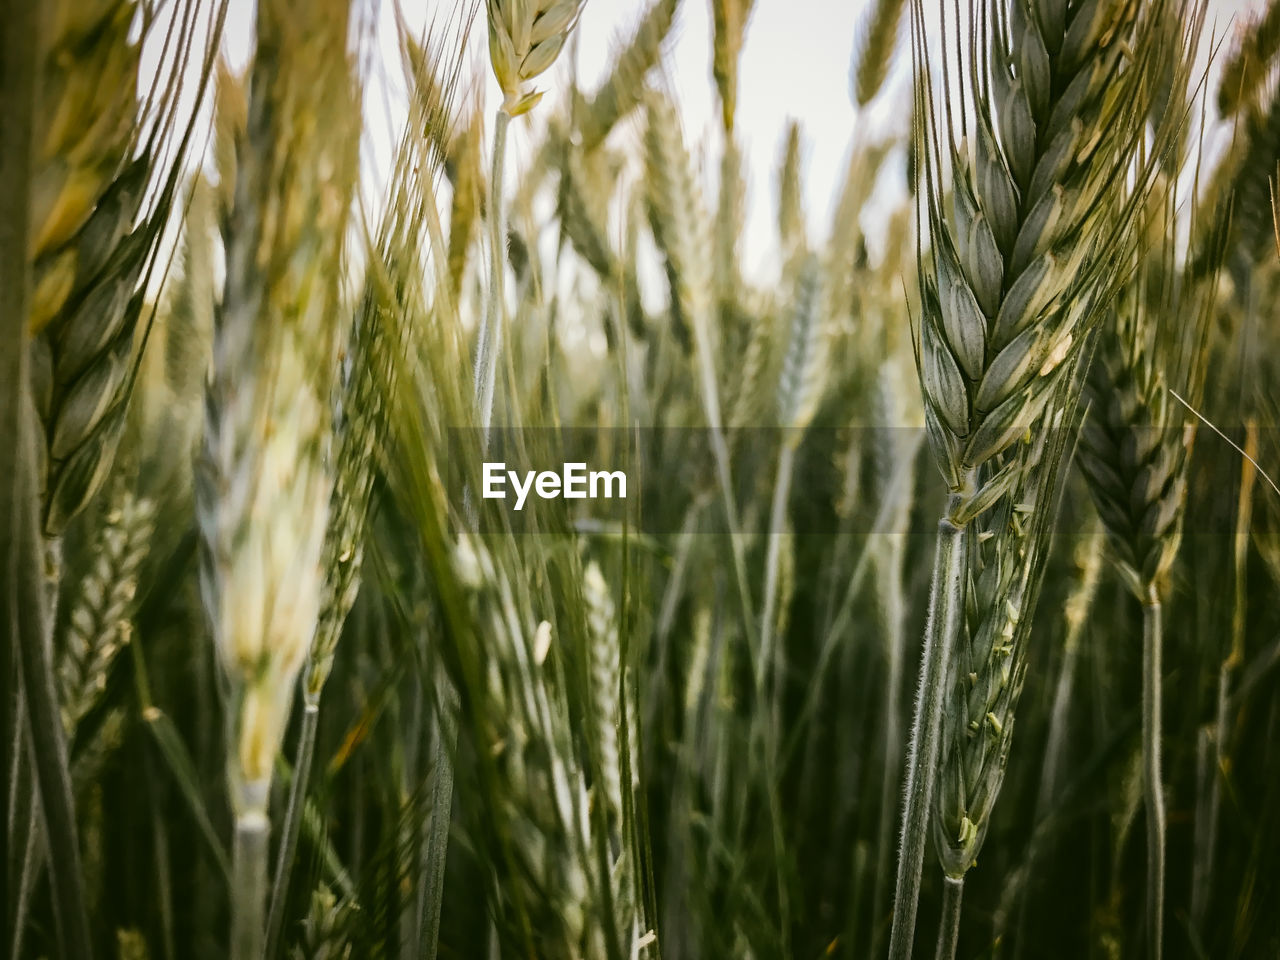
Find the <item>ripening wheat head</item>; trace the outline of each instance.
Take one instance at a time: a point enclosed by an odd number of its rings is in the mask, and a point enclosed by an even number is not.
[[[233,798],[237,804],[261,804],[287,719],[293,686],[315,629],[322,586],[321,553],[332,484],[326,462],[330,402],[338,339],[340,259],[355,167],[354,93],[346,59],[347,0],[307,3],[267,0],[259,6],[257,44],[241,129],[227,131],[234,143],[236,170],[223,173],[234,185],[230,209],[223,212],[227,280],[216,321],[213,369],[208,386],[204,453],[197,499],[203,551],[202,589],[218,653],[231,685],[231,777],[254,795]]]
[[[929,249],[922,281],[922,316],[918,350],[931,446],[956,500],[952,517],[963,524],[1008,490],[988,488],[984,467],[1031,427],[1080,348],[1117,280],[1116,253],[1131,241],[1133,216],[1121,186],[1132,169],[1141,193],[1150,183],[1149,165],[1136,164],[1135,150],[1144,132],[1154,73],[1180,54],[1167,29],[1165,2],[1138,7],[1116,0],[1070,5],[1065,0],[994,0],[970,5],[974,71],[966,83],[969,63],[953,65],[943,98],[945,110],[933,102],[932,82],[922,70],[916,83]],[[917,57],[926,57],[922,8],[915,4]]]
[[[517,116],[533,108],[541,98],[541,92],[529,90],[529,84],[553,65],[576,22],[584,0],[487,0],[490,57],[495,76],[504,95],[502,109],[511,116]]]
[[[143,106],[138,97],[137,80],[142,45],[155,30],[148,18],[138,36],[134,35],[141,6],[133,0],[99,0],[89,3],[52,0],[41,5],[42,108],[36,113],[32,198],[32,260],[34,285],[28,321],[32,334],[32,381],[41,423],[42,522],[46,536],[57,537],[101,486],[110,469],[124,425],[126,403],[134,365],[134,331],[143,306],[142,281],[154,255],[174,185],[155,164],[160,136],[174,133],[173,93],[166,88],[166,74],[179,68],[185,55],[168,43],[158,66],[157,91]],[[173,11],[175,22],[194,14],[195,0],[183,0]],[[149,189],[156,191],[144,210],[144,198]]]

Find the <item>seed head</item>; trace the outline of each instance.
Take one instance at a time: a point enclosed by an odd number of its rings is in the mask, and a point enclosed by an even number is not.
[[[527,84],[551,67],[577,21],[584,0],[487,0],[490,55],[494,73],[504,94],[502,110],[511,116],[517,116],[531,110],[541,98],[541,92],[528,90]]]

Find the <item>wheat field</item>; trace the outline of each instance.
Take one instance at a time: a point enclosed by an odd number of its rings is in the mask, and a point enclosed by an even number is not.
[[[849,129],[777,128],[768,170],[745,127],[760,60],[742,56],[763,0],[450,0],[435,4],[308,0],[228,0],[0,0],[0,764],[4,771],[0,866],[6,957],[125,960],[881,960],[1263,960],[1280,957],[1280,267],[1280,1],[1232,16],[1209,0],[868,0],[847,37]],[[584,5],[609,6],[619,29],[598,79],[577,70]],[[846,150],[835,190],[817,204],[806,158],[817,140]],[[696,91],[671,52],[695,12],[710,25]],[[229,56],[228,36],[248,30],[244,56]],[[702,130],[685,107],[714,105]]]

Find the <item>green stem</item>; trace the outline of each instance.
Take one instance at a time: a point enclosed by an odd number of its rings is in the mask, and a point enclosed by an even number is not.
[[[0,444],[0,725],[0,769],[8,777],[22,749],[22,710],[16,708],[19,687],[16,659],[21,632],[16,604],[23,560],[18,549],[20,527],[32,505],[21,491],[22,457],[27,451],[11,440],[19,435],[27,380],[27,317],[30,276],[29,250],[30,190],[33,130],[38,62],[38,4],[33,0],[0,0],[0,114],[4,119],[4,134],[0,141],[0,437],[6,441]],[[9,931],[11,918],[10,864],[16,854],[10,850],[10,790],[0,791],[0,922],[0,928]]]
[[[9,800],[14,820],[13,838],[17,841],[12,852],[16,860],[11,869],[11,877],[16,878],[15,901],[15,912],[12,918],[12,957],[22,957],[22,948],[33,892],[44,865],[43,832],[37,816],[36,797],[32,780],[32,771],[28,756],[22,751],[20,743],[14,745],[12,783]]]
[[[890,960],[911,960],[921,878],[939,750],[941,719],[947,671],[950,665],[964,607],[967,548],[966,530],[945,517],[939,524],[924,648],[920,668],[919,693],[914,712],[907,764],[907,782],[904,800],[894,909],[889,952]]]
[[[503,210],[503,174],[507,133],[510,117],[501,107],[495,116],[493,155],[488,204],[490,272],[486,310],[478,336],[474,388],[484,446],[487,451],[500,347],[502,340],[502,305],[505,289],[504,249],[505,229]]]
[[[43,541],[38,530],[33,428],[36,414],[28,405],[20,426],[19,443],[19,485],[21,509],[19,527],[12,547],[16,579],[15,596],[23,598],[9,621],[17,625],[16,641],[30,735],[29,746],[46,831],[51,879],[65,954],[78,958],[92,957],[66,739],[56,694],[50,630],[47,625],[45,604],[47,584],[43,575]]]
[[[264,803],[255,803],[237,812],[233,852],[231,960],[262,960],[264,943],[264,903],[267,890],[267,866],[269,823]],[[268,787],[264,784],[249,784],[243,792],[267,797]]]
[[[1205,919],[1211,900],[1221,798],[1221,786],[1227,767],[1227,743],[1230,731],[1231,691],[1236,673],[1244,660],[1247,613],[1247,582],[1253,486],[1256,480],[1253,464],[1247,460],[1242,469],[1236,521],[1234,559],[1234,599],[1231,646],[1219,669],[1215,721],[1205,748],[1203,767],[1206,789],[1199,794],[1205,801],[1197,804],[1195,844],[1195,857],[1193,863],[1190,914],[1192,928],[1204,935]],[[1245,448],[1256,453],[1256,428],[1251,422],[1246,428]]]
[[[876,862],[872,899],[873,915],[877,922],[871,925],[871,941],[868,956],[875,954],[882,932],[877,935],[878,920],[883,915],[892,847],[894,798],[899,789],[901,724],[900,719],[903,662],[905,604],[902,579],[905,536],[895,533],[883,534],[884,540],[873,558],[875,574],[881,585],[881,603],[887,648],[886,691],[884,709],[884,738],[881,795],[881,812],[877,835]]]
[[[1161,960],[1162,950],[1165,852],[1165,815],[1161,769],[1161,713],[1162,693],[1161,662],[1162,630],[1162,607],[1158,588],[1153,582],[1146,586],[1143,602],[1142,715],[1142,759],[1144,799],[1147,827],[1147,960]]]
[[[1226,742],[1229,735],[1229,708],[1233,678],[1239,661],[1231,656],[1220,666],[1215,721],[1207,753],[1212,759],[1206,774],[1208,790],[1206,809],[1201,819],[1202,835],[1198,840],[1196,862],[1193,872],[1195,880],[1191,893],[1191,917],[1194,928],[1203,933],[1203,925],[1210,901],[1216,849],[1217,827],[1221,806],[1221,783],[1227,763]]]
[[[957,951],[964,883],[963,877],[957,878],[946,875],[944,882],[942,913],[935,956],[935,960],[954,960]]]
[[[773,652],[780,560],[780,550],[788,496],[792,478],[795,450],[790,443],[784,442],[780,452],[772,500],[766,562],[766,572],[763,615],[761,621],[761,654],[757,668],[758,674],[757,681],[762,687],[775,656]],[[781,672],[775,667],[775,677]]]
[[[275,874],[272,883],[268,920],[265,958],[274,958],[277,954],[292,867],[295,857],[317,734],[319,710],[319,697],[308,694],[304,701],[304,706],[293,768],[293,776],[278,849]]]

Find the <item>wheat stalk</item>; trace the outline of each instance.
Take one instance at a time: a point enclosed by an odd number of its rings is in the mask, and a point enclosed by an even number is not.
[[[340,332],[338,302],[342,243],[354,176],[354,90],[345,64],[348,8],[345,0],[303,5],[281,0],[265,0],[258,9],[257,41],[242,129],[228,116],[236,163],[231,207],[222,214],[227,266],[223,298],[217,313],[213,368],[208,385],[205,442],[196,496],[202,544],[202,593],[217,652],[228,683],[228,771],[236,828],[232,957],[256,960],[262,951],[266,862],[267,806],[272,769],[289,715],[293,688],[315,631],[323,586],[322,553],[332,482],[326,462],[329,409]]]
[[[77,948],[90,949],[64,734],[58,720],[51,659],[47,654],[46,586],[41,575],[39,482],[35,460],[37,449],[29,389],[32,371],[28,314],[31,298],[30,242],[33,229],[29,191],[32,183],[38,79],[43,63],[31,40],[40,24],[36,3],[7,0],[0,7],[0,108],[5,118],[5,134],[0,143],[0,292],[0,431],[8,442],[0,445],[0,581],[0,613],[4,623],[0,652],[0,724],[0,761],[7,784],[0,796],[5,827],[0,832],[0,888],[7,918],[12,902],[15,926],[12,944],[6,932],[5,948],[19,949],[26,906],[21,880],[10,897],[11,865],[31,859],[36,843],[35,830],[29,831],[25,849],[10,848],[11,824],[34,821],[36,803],[54,807],[51,834],[53,889],[69,939]],[[35,732],[51,738],[52,747],[38,773],[45,778],[38,793],[31,785],[31,765],[24,759],[30,680],[36,678],[35,696],[45,695],[46,716]]]
[[[584,0],[487,0],[490,62],[504,97],[495,117],[488,209],[489,219],[489,274],[485,313],[477,337],[474,390],[482,434],[487,445],[502,338],[505,295],[504,251],[506,234],[503,204],[503,184],[507,131],[510,120],[531,110],[543,96],[540,91],[530,91],[527,84],[552,66],[577,20]]]
[[[1196,422],[1169,394],[1168,379],[1174,378],[1195,407],[1201,400],[1206,364],[1208,326],[1216,284],[1216,268],[1205,278],[1178,275],[1174,258],[1176,193],[1170,188],[1162,210],[1152,220],[1161,237],[1137,265],[1133,282],[1125,289],[1115,308],[1115,325],[1102,337],[1087,389],[1092,411],[1082,434],[1079,462],[1107,534],[1119,572],[1143,610],[1143,786],[1148,835],[1147,937],[1149,955],[1158,958],[1162,952],[1163,927],[1165,821],[1161,764],[1161,695],[1162,613],[1164,584],[1180,545],[1186,490],[1186,473]],[[1221,264],[1222,243],[1210,261]]]
[[[313,636],[307,648],[302,678],[303,712],[294,765],[294,777],[283,822],[267,922],[267,956],[273,955],[284,923],[283,915],[318,727],[321,695],[332,669],[338,641],[360,589],[365,543],[365,528],[382,441],[386,431],[386,393],[395,389],[395,365],[385,326],[393,309],[376,279],[367,289],[344,351],[344,367],[336,394],[332,486],[320,563],[324,575]]]
[[[756,714],[756,735],[765,739],[765,778],[768,785],[770,817],[775,856],[781,862],[783,845],[780,805],[774,768],[776,757],[776,730],[767,722],[763,706],[768,701],[763,683],[765,662],[754,612],[741,537],[728,449],[725,439],[714,359],[716,352],[711,326],[711,265],[706,254],[705,230],[706,218],[674,109],[667,100],[655,94],[648,99],[648,122],[645,139],[645,177],[651,228],[665,260],[673,314],[683,314],[692,330],[703,413],[709,430],[720,496],[729,531],[730,549],[743,626],[754,658],[755,694],[761,708]],[[788,929],[789,905],[780,873],[777,886],[783,931]]]
[[[716,353],[710,322],[711,265],[708,258],[705,232],[706,216],[680,130],[679,121],[670,102],[655,94],[648,99],[648,122],[645,139],[645,174],[649,221],[657,244],[664,257],[670,290],[672,315],[681,318],[693,335],[704,415],[711,433],[721,495],[731,531],[739,530],[728,453],[723,437],[721,408],[713,359]],[[745,624],[754,624],[743,558],[737,539],[733,538],[734,563]]]
[[[953,63],[945,13],[939,41],[944,52],[942,108],[934,100],[922,4],[913,4],[917,140],[921,160],[923,213],[932,249],[921,279],[922,309],[917,352],[930,447],[951,493],[941,524],[917,710],[913,724],[890,958],[904,960],[911,954],[927,811],[932,802],[943,697],[966,595],[967,525],[1007,497],[1021,478],[1015,467],[997,460],[1037,422],[1075,360],[1118,274],[1112,258],[1132,240],[1131,213],[1118,189],[1145,126],[1152,76],[1170,53],[1159,3],[1135,16],[1119,2],[1078,8],[1013,0],[970,5],[968,59],[957,36]],[[951,205],[944,204],[944,177],[949,172]],[[1151,174],[1142,169],[1136,179],[1145,190]],[[956,146],[962,134],[969,150]]]
[[[902,744],[901,697],[906,639],[907,592],[904,581],[907,538],[912,504],[916,462],[922,439],[919,424],[922,413],[918,396],[912,392],[902,358],[890,356],[878,370],[873,401],[875,433],[871,456],[876,483],[875,500],[890,507],[879,542],[871,547],[872,574],[875,590],[875,606],[885,640],[885,670],[884,735],[880,819],[877,830],[875,883],[873,893],[873,916],[883,916],[892,856],[895,801],[899,788]],[[878,953],[879,937],[873,932],[867,955]]]
[[[776,394],[776,413],[782,436],[770,514],[761,633],[761,655],[757,667],[759,684],[765,684],[764,672],[773,670],[775,710],[779,709],[783,672],[782,653],[774,650],[781,548],[796,451],[821,399],[829,363],[829,339],[830,327],[821,268],[817,256],[809,255],[801,263],[788,311],[789,327]]]

